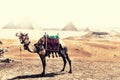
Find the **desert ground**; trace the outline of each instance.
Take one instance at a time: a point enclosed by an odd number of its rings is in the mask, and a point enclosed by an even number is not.
[[[63,63],[61,57],[58,57],[52,58],[52,55],[49,59],[47,56],[47,58],[46,75],[43,77],[39,76],[42,71],[42,66],[41,61],[36,53],[30,53],[27,51],[25,51],[17,38],[11,38],[7,39],[7,38],[0,39],[3,43],[0,47],[4,48],[8,47],[8,52],[5,52],[3,57],[0,59],[5,58],[9,58],[14,61],[12,61],[9,63],[0,63],[0,80],[120,80],[120,40],[115,38],[116,39],[97,38],[82,38],[78,36],[71,36],[73,37],[68,37],[60,39],[66,44],[66,45],[68,48],[68,53],[70,58],[72,62],[72,68],[73,72],[71,73],[72,74],[68,73],[69,69],[68,63],[64,72],[60,72],[63,66]],[[39,39],[34,39],[36,40],[30,40],[34,43]],[[20,49],[21,47],[21,51],[20,53]]]

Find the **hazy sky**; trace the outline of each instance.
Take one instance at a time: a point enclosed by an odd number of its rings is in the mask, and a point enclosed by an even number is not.
[[[42,27],[46,27],[49,28],[53,27],[58,27],[62,28],[63,27],[69,22],[73,22],[73,23],[77,28],[92,27],[120,27],[120,0],[0,0],[0,27],[2,27],[3,26],[9,22],[14,21],[16,24],[22,21],[23,22],[27,20],[29,21],[27,22],[33,22],[33,24],[38,24]]]

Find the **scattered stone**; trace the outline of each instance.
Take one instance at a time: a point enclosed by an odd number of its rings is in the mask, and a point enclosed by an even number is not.
[[[5,59],[0,59],[0,63],[9,63],[15,61],[8,58]]]

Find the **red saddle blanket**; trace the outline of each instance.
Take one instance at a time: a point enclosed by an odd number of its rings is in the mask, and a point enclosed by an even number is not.
[[[55,38],[47,37],[46,42],[46,50],[53,51],[58,51],[59,49],[59,44],[60,46],[59,42],[59,38]]]

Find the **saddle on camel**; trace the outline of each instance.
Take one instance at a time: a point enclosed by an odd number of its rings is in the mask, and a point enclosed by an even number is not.
[[[56,57],[58,57],[57,54],[57,53],[59,50],[60,45],[59,40],[59,35],[57,34],[58,35],[53,35],[51,36],[45,33],[45,36],[46,40],[45,38],[46,42],[45,45],[46,51],[51,52],[52,52],[52,57],[54,58],[54,54],[53,53],[55,53]],[[46,54],[50,57],[50,53]],[[60,56],[59,53],[58,55]]]
[[[43,39],[41,38],[41,40],[40,40],[41,42],[40,43],[42,43],[42,41],[46,41],[43,44],[44,45],[44,48],[39,46],[40,46],[35,44],[36,47],[38,50],[41,50],[45,48],[45,49],[47,53],[46,54],[48,57],[50,57],[50,53],[52,53],[52,57],[54,58],[54,52],[57,58],[58,57],[58,55],[60,56],[59,54],[57,55],[57,52],[59,52],[59,48],[60,48],[59,35],[58,34],[57,35],[49,35],[47,33],[45,33],[44,37],[43,37]],[[44,40],[43,39],[44,39]]]
[[[59,38],[58,34],[53,36],[54,35],[50,36],[47,34],[46,35],[46,50],[51,51],[59,51],[59,45],[60,47]]]

